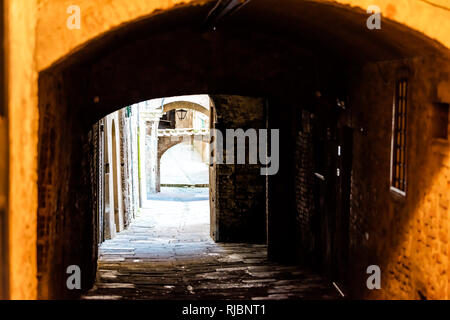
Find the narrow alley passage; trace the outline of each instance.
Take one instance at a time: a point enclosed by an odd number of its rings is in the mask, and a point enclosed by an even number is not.
[[[162,192],[154,195],[149,201],[146,209],[142,209],[129,228],[119,233],[114,239],[105,241],[100,247],[97,279],[95,285],[83,299],[251,299],[255,300],[274,299],[336,299],[340,296],[331,283],[308,271],[295,266],[285,266],[267,261],[266,257],[267,251],[265,245],[248,244],[228,244],[214,243],[209,236],[208,188],[162,188]]]

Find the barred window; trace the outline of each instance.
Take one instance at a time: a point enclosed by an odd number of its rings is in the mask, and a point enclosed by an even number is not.
[[[405,194],[406,190],[407,177],[406,166],[406,140],[407,104],[408,83],[406,79],[400,79],[396,84],[393,120],[393,135],[392,164],[392,169],[391,185],[396,191],[400,191],[400,193]]]

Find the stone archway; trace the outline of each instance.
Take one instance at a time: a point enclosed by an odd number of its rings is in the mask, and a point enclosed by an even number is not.
[[[33,213],[38,209],[43,240],[38,252],[54,252],[56,266],[64,248],[69,248],[77,241],[76,230],[68,230],[66,242],[45,227],[59,224],[57,218],[81,227],[81,234],[90,234],[84,223],[89,217],[71,214],[81,207],[90,212],[88,191],[80,192],[77,199],[66,198],[59,190],[67,190],[71,193],[84,188],[89,191],[89,183],[83,168],[86,139],[82,137],[91,123],[121,106],[153,97],[202,92],[276,96],[279,102],[277,110],[289,109],[294,97],[289,97],[289,92],[296,92],[295,99],[313,103],[308,95],[300,96],[299,87],[315,90],[302,81],[301,75],[306,74],[321,84],[334,79],[321,79],[319,72],[309,70],[316,62],[305,49],[312,48],[325,54],[319,59],[339,58],[329,64],[336,66],[344,60],[363,75],[353,78],[355,84],[362,80],[369,81],[363,74],[365,70],[388,87],[389,83],[383,76],[392,77],[390,62],[378,65],[378,61],[399,61],[403,59],[442,53],[443,47],[415,31],[420,31],[448,48],[449,42],[448,28],[435,26],[449,26],[448,13],[420,1],[411,1],[405,11],[395,10],[396,1],[378,1],[383,10],[391,4],[390,16],[380,32],[369,33],[363,26],[367,15],[363,6],[371,1],[335,1],[349,6],[339,6],[330,1],[286,1],[286,6],[271,6],[271,1],[259,1],[232,18],[229,25],[214,35],[208,33],[200,36],[189,28],[181,28],[167,36],[158,33],[174,21],[185,27],[205,16],[213,2],[207,1],[194,1],[176,8],[171,6],[176,2],[136,1],[132,10],[125,10],[130,1],[79,1],[87,13],[86,24],[79,33],[53,27],[65,24],[64,10],[66,2],[44,2],[38,12],[33,0],[20,5],[23,10],[11,13],[11,23],[28,25],[23,21],[30,17],[30,28],[8,28],[21,45],[11,47],[12,66],[19,76],[11,80],[11,160],[15,165],[11,173],[11,187],[17,196],[11,197],[11,239],[27,239],[11,246],[14,275],[14,296],[32,296],[36,286],[35,258],[37,221]],[[289,121],[297,121],[293,112],[278,114],[271,110],[271,125],[296,129]],[[85,257],[90,251],[88,243],[74,249],[74,259],[89,267],[94,263]],[[270,249],[276,251],[289,243],[289,237],[274,232]],[[398,215],[394,204],[388,208],[380,206],[379,211],[389,211],[389,217],[383,224],[387,233]],[[434,100],[441,101],[450,85],[429,82],[425,87],[440,87]],[[288,194],[290,199],[294,198],[279,179],[273,201]],[[366,128],[362,127],[359,144],[367,146],[368,142],[376,142],[371,130],[363,141]],[[283,212],[296,212],[296,203],[278,201]],[[47,284],[44,297],[57,296],[58,289]],[[192,49],[179,53],[170,46],[171,41]],[[151,52],[142,49],[158,40],[163,44]],[[364,110],[360,110],[353,123],[365,123]],[[272,230],[281,230],[290,223],[275,221]],[[148,61],[144,71],[138,63],[130,66],[129,61]],[[64,72],[81,62],[84,68],[73,72]],[[284,146],[293,146],[297,138],[287,138]],[[374,154],[367,162],[385,163]],[[283,35],[284,39],[264,38],[272,33]],[[381,235],[375,234],[370,241],[383,243]],[[289,154],[284,154],[287,166],[295,161]],[[140,47],[137,40],[148,36],[148,43]],[[346,70],[336,70],[335,77],[341,80]],[[18,47],[30,49],[30,55],[21,55]],[[292,25],[306,30],[304,39]],[[387,137],[380,129],[376,138],[380,141]],[[389,89],[378,91],[385,100]],[[372,246],[373,252],[384,252],[383,248]],[[330,28],[337,20],[343,28]],[[245,27],[249,18],[255,29]],[[176,85],[163,80],[169,75]],[[135,36],[131,42],[124,41],[130,34]],[[390,197],[384,194],[380,197],[390,203]],[[431,183],[427,180],[421,184],[426,189]],[[440,69],[445,72],[447,63],[442,63]],[[427,177],[441,174],[433,170]],[[373,166],[373,172],[386,170]],[[35,177],[39,159],[39,178]],[[408,208],[415,208],[418,203],[410,203]],[[183,16],[185,20],[166,18]],[[283,55],[283,51],[291,53],[291,57]],[[111,72],[111,64],[119,67]],[[35,78],[39,71],[39,87]],[[73,169],[67,173],[60,167]],[[350,86],[357,93],[361,88]],[[360,96],[360,105],[367,105]],[[308,62],[299,67],[301,59]],[[53,157],[52,152],[65,156]],[[16,12],[26,12],[25,18]],[[39,142],[39,157],[35,154]],[[33,43],[38,36],[35,52]],[[151,35],[147,34],[150,29],[156,31]],[[366,99],[374,98],[366,92]],[[46,204],[59,204],[57,208]],[[30,195],[24,202],[24,194]],[[38,135],[38,120],[41,125]]]
[[[156,169],[156,192],[160,192],[160,179],[161,181],[160,163],[162,155],[169,149],[177,144],[187,140],[193,143],[194,139],[204,139],[206,132],[195,132],[191,130],[191,132],[179,132],[168,130],[165,132],[158,136],[157,156],[156,161],[157,164]],[[168,102],[164,103],[165,99],[162,100],[162,110],[164,113],[172,110],[185,109],[200,112],[210,118],[210,98],[202,102],[202,96],[195,98],[196,96],[189,97],[169,98]],[[190,98],[191,101],[184,100],[182,99]]]
[[[160,192],[161,188],[161,159],[165,152],[176,145],[184,142],[188,142],[193,143],[194,139],[198,139],[203,141],[207,141],[209,144],[209,131],[205,131],[202,133],[192,133],[189,135],[178,135],[176,136],[167,134],[167,135],[162,134],[158,137],[157,160],[156,186],[156,192]]]
[[[65,28],[55,28],[55,25],[66,26],[66,16],[59,13],[66,11],[67,1],[55,3],[49,2],[42,3],[37,18],[39,22],[37,36],[37,67],[39,71],[44,70],[62,59],[69,53],[81,48],[88,42],[117,28],[145,18],[158,17],[159,13],[166,12],[180,8],[206,8],[205,14],[215,5],[215,0],[187,0],[157,1],[135,0],[131,9],[128,0],[117,0],[111,3],[100,0],[78,0],[78,5],[82,8],[84,24],[80,32],[75,33]],[[450,48],[450,37],[448,33],[450,17],[450,13],[444,9],[448,3],[444,0],[436,0],[430,1],[412,0],[402,3],[401,8],[397,1],[387,0],[378,0],[377,4],[381,10],[383,17],[424,34],[429,37],[436,40]],[[308,4],[292,0],[286,1],[282,6],[278,6],[273,0],[258,1],[267,10],[276,11],[286,10],[292,12],[306,12],[304,7],[313,6],[328,6],[337,10],[353,10],[365,14],[360,21],[363,29],[367,16],[366,11],[369,6],[374,5],[372,0],[315,0]],[[323,26],[328,26],[333,24],[323,22]],[[440,28],[432,27],[439,24]]]
[[[187,109],[196,111],[201,113],[209,117],[210,113],[209,108],[206,108],[206,107],[194,102],[184,101],[175,101],[163,105],[163,112],[167,112],[172,110],[181,109]]]

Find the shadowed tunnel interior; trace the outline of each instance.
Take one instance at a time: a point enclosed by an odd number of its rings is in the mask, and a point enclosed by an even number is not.
[[[448,120],[450,69],[448,48],[418,32],[383,16],[381,30],[366,28],[367,13],[359,9],[323,1],[261,0],[251,2],[211,26],[203,24],[215,1],[205,1],[177,6],[121,25],[91,40],[39,73],[38,208],[37,242],[38,296],[42,299],[78,297],[81,293],[65,288],[66,266],[79,265],[83,271],[82,288],[91,288],[95,280],[98,252],[98,210],[93,157],[96,147],[90,130],[99,120],[114,111],[149,99],[207,93],[212,100],[211,129],[279,129],[279,170],[275,175],[261,176],[257,167],[224,164],[215,166],[215,193],[217,202],[211,206],[212,239],[250,255],[253,250],[228,243],[251,244],[250,249],[267,244],[267,258],[272,263],[307,267],[336,283],[352,298],[448,298],[449,161]],[[368,290],[366,268],[376,264],[382,271],[382,290]],[[394,167],[405,167],[400,175]],[[245,202],[249,210],[239,212]]]

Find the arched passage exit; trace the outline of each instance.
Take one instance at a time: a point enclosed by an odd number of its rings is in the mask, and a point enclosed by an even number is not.
[[[207,162],[202,156],[201,151],[197,150],[193,144],[189,141],[181,141],[169,148],[162,154],[160,158],[161,186],[166,187],[174,186],[187,187],[208,187],[209,183],[209,157]],[[207,148],[210,145],[205,142],[200,141],[199,144],[204,144]],[[180,157],[182,157],[183,161],[179,161]]]
[[[367,263],[374,260],[388,270],[393,269],[394,258],[402,253],[409,240],[407,230],[395,236],[387,236],[399,228],[403,230],[418,212],[428,211],[419,190],[428,190],[432,196],[439,192],[434,181],[446,173],[431,154],[446,154],[447,146],[437,143],[434,153],[417,153],[417,149],[426,147],[426,137],[433,135],[421,112],[432,114],[441,106],[448,104],[448,83],[444,81],[449,73],[448,49],[399,23],[387,19],[380,31],[371,32],[365,28],[366,13],[326,2],[304,2],[286,1],[284,6],[272,6],[272,1],[252,2],[217,26],[215,31],[197,29],[211,7],[211,3],[175,8],[121,27],[99,37],[80,50],[39,74],[40,141],[39,156],[39,217],[41,226],[57,225],[64,216],[67,228],[74,225],[63,235],[44,228],[39,238],[40,272],[49,277],[40,283],[41,297],[55,297],[66,293],[55,285],[63,282],[63,272],[59,268],[74,259],[89,270],[95,270],[91,240],[92,228],[89,223],[93,213],[87,157],[84,149],[88,144],[86,133],[94,122],[117,108],[150,98],[204,92],[211,94],[217,109],[228,110],[233,117],[218,119],[216,128],[238,127],[280,129],[280,169],[278,174],[265,179],[263,184],[266,192],[269,256],[276,260],[315,260],[320,267],[333,273],[339,250],[332,245],[342,232],[349,236],[348,249],[359,259],[349,267],[360,277],[347,285],[356,296],[372,296],[361,285]],[[427,134],[420,136],[412,129],[406,133],[414,142],[408,149],[413,157],[409,162],[409,188],[406,200],[389,191],[392,112],[392,99],[397,78],[406,69],[410,76],[413,104],[408,115],[408,128],[422,128]],[[353,128],[352,202],[348,214],[348,231],[341,228],[344,218],[337,213],[337,204],[332,205],[333,216],[314,207],[323,194],[312,192],[316,178],[327,181],[336,172],[337,160],[317,164],[310,159],[322,153],[334,156],[334,143],[339,146],[338,128]],[[433,266],[416,273],[406,289],[398,289],[394,276],[380,297],[415,297],[420,294],[435,297],[444,291],[423,286],[422,275],[433,277]],[[233,94],[262,97],[258,104],[244,99],[229,100],[216,94]],[[249,182],[234,174],[237,193],[247,191]],[[420,257],[407,251],[405,261],[421,269]],[[423,163],[430,163],[426,176],[412,174]],[[70,260],[61,253],[65,251],[71,251]],[[422,103],[428,106],[424,112],[417,106]],[[85,277],[86,287],[93,280]],[[317,139],[323,147],[317,151]],[[338,109],[337,115],[326,111]],[[364,254],[368,251],[373,252],[371,258]],[[323,189],[330,190],[334,182]],[[71,168],[61,172],[60,167]]]
[[[190,141],[193,145],[203,141],[209,143],[209,130],[198,130],[199,128],[193,129],[194,125],[198,126],[200,124],[194,124],[193,115],[197,112],[206,116],[209,123],[212,110],[210,105],[212,101],[208,95],[194,95],[189,97],[174,97],[167,99],[162,99],[162,112],[166,114],[173,110],[180,110],[180,109],[192,112],[192,116],[189,112],[189,120],[186,122],[185,120],[181,121],[177,128],[180,129],[188,129],[188,131],[182,130],[178,132],[169,130],[165,132],[163,130],[158,136],[156,160],[156,192],[160,192],[160,181],[161,177],[160,166],[161,157],[167,150],[175,145],[184,141]],[[208,129],[207,127],[203,129]]]

